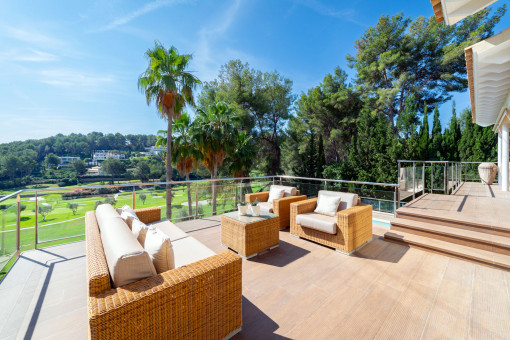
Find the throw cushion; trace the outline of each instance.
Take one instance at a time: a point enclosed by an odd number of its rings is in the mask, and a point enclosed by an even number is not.
[[[273,213],[273,204],[268,202],[260,202],[256,205],[260,207],[260,212],[263,213]]]
[[[149,227],[139,220],[137,219],[133,219],[132,222],[132,229],[131,227],[132,232],[142,246],[144,246],[147,232],[149,229]]]
[[[339,205],[341,201],[341,197],[335,196],[330,196],[322,194],[319,191],[319,195],[316,208],[314,211],[317,213],[326,215],[334,217],[336,214],[338,210]]]
[[[125,221],[120,217],[112,206],[108,204],[99,205],[96,211],[96,216],[100,231],[104,252],[111,278],[115,287],[121,286],[149,277],[156,275],[156,270],[148,254],[140,244],[129,229]]]
[[[172,244],[168,236],[159,230],[155,228],[150,228],[147,232],[145,240],[145,249],[151,258],[155,268],[158,274],[169,270],[175,268],[174,253],[172,248]]]
[[[337,233],[337,229],[336,218],[321,214],[315,213],[306,213],[304,214],[300,214],[296,216],[296,223],[304,227],[335,235]]]
[[[286,186],[276,185],[271,185],[271,188],[276,188],[283,189],[284,191],[284,196],[282,197],[296,196],[297,194],[297,188],[295,187]]]
[[[283,197],[286,190],[279,188],[272,186],[269,193],[268,203],[272,203],[274,199],[279,199]]]
[[[125,220],[131,230],[132,228],[132,221],[136,219],[137,221],[138,219],[138,218],[135,212],[132,208],[127,205],[122,206],[122,210],[121,217]]]
[[[338,210],[339,211],[347,209],[357,205],[358,200],[358,196],[357,194],[342,192],[330,191],[324,190],[319,191],[319,197],[321,194],[323,195],[340,197],[341,201]]]

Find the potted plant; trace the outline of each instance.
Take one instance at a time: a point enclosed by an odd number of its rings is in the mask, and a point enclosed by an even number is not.
[[[253,217],[254,216],[259,216],[260,214],[260,206],[256,205],[259,203],[258,199],[255,199],[254,201],[250,203],[251,205],[251,209]]]
[[[248,207],[245,201],[240,201],[238,205],[238,212],[240,216],[243,216],[247,214],[247,211]]]

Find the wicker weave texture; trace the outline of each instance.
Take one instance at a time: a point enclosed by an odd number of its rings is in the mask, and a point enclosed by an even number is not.
[[[146,224],[159,221],[161,220],[161,208],[157,207],[151,207],[147,208],[137,209],[134,210],[136,214],[140,221]]]
[[[103,248],[95,212],[89,210],[86,214],[85,218],[86,248],[86,254],[103,254],[103,256],[87,256],[86,259],[87,269],[88,291],[89,295],[101,293],[111,289],[111,285],[109,272]]]
[[[224,252],[179,268],[114,289],[100,289],[99,282],[92,284],[92,280],[108,271],[94,212],[88,212],[86,220],[87,250],[87,264],[89,284],[89,295],[88,301],[89,335],[91,339],[222,339],[242,326],[242,262],[240,257],[230,251]],[[109,284],[109,274],[107,278]]]
[[[279,229],[284,229],[290,226],[290,204],[294,202],[301,201],[306,199],[306,195],[300,195],[300,191],[298,189],[295,196],[291,196],[273,200],[273,213],[280,216]],[[267,202],[269,195],[269,190],[264,192],[254,193],[245,195],[245,201],[248,203],[253,201],[257,199],[261,202]]]
[[[223,215],[221,218],[221,242],[225,245],[234,250],[243,256],[248,257],[279,244],[279,216],[250,223],[244,223]]]
[[[296,223],[296,215],[314,211],[317,203],[317,198],[306,200],[291,204],[291,234],[334,248],[346,253],[350,253],[372,238],[372,206],[360,204],[359,200],[357,206],[337,212],[337,233],[333,235],[302,226]]]

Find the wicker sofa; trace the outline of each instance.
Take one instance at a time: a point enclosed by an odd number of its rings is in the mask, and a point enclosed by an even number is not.
[[[306,195],[301,195],[299,190],[295,189],[296,194],[287,196],[282,198],[273,200],[271,208],[273,208],[271,212],[279,216],[279,229],[284,229],[290,226],[290,203],[301,201],[306,199]],[[248,203],[255,201],[256,199],[260,202],[264,203],[268,201],[269,195],[269,191],[262,192],[252,193],[245,195],[245,201]],[[277,186],[283,188],[290,188],[292,187]]]
[[[345,254],[351,254],[371,240],[372,236],[372,206],[361,204],[361,200],[357,199],[357,205],[337,212],[335,217],[332,217],[336,223],[336,233],[330,233],[314,229],[300,225],[296,221],[299,214],[313,213],[316,208],[318,198],[313,198],[302,201],[292,203],[290,208],[291,214],[291,221],[290,232],[292,236],[306,239],[334,248],[338,251]]]
[[[86,234],[86,260],[87,266],[89,339],[182,339],[187,338],[220,339],[232,336],[240,330],[242,323],[242,259],[231,251],[226,251],[166,272],[115,288],[112,283],[101,239],[100,230],[95,212],[88,211],[85,218]],[[136,214],[141,221],[147,224],[159,221],[161,214],[160,208],[135,209]]]

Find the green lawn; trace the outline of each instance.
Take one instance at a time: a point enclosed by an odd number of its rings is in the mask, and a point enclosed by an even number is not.
[[[44,218],[40,213],[38,218],[39,242],[55,240],[84,234],[84,216],[87,211],[94,210],[95,202],[110,196],[116,196],[116,206],[121,207],[126,204],[132,207],[132,190],[113,195],[91,196],[69,200],[63,200],[61,193],[39,194],[39,205],[51,205],[52,211]],[[0,212],[0,256],[14,252],[16,247],[16,206],[14,198],[1,203],[10,206],[5,210]],[[20,238],[22,246],[32,246],[35,242],[35,200],[27,194],[22,199],[21,204],[27,207],[21,213],[21,227]],[[136,208],[152,207],[157,206],[162,210],[161,216],[165,219],[166,209],[165,190],[152,190],[148,188],[136,191]],[[185,185],[173,187],[172,212],[173,220],[177,221],[189,215],[188,207],[182,204],[188,202],[187,189]],[[218,186],[217,211],[235,209],[235,187],[231,184]],[[198,214],[206,216],[212,214],[211,195],[210,183],[203,183],[198,186],[199,209]],[[192,215],[195,216],[196,185],[191,185]],[[253,182],[252,191],[258,191],[269,182]],[[75,214],[66,206],[70,203],[78,204],[78,209]],[[140,194],[146,194],[146,199],[144,203],[140,198]]]

